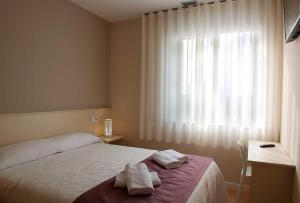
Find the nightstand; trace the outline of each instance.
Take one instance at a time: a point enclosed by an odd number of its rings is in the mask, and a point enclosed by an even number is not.
[[[103,143],[109,144],[111,143],[120,141],[124,139],[124,136],[114,135],[113,135],[109,137],[108,137],[101,135],[100,138],[105,142]]]

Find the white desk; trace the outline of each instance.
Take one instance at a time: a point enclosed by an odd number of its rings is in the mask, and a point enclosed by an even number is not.
[[[250,203],[291,203],[292,194],[293,180],[295,166],[288,154],[280,143],[267,142],[255,141],[250,141],[248,148],[248,160],[252,166],[252,171],[250,195]],[[272,148],[261,148],[259,144],[264,144],[266,143],[271,143],[277,145]]]

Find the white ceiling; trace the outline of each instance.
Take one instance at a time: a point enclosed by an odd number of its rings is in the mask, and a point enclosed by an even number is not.
[[[182,5],[179,3],[186,0],[69,0],[74,3],[88,10],[105,19],[110,22],[115,22],[129,19],[138,17],[142,14],[147,12],[171,8],[179,7]]]

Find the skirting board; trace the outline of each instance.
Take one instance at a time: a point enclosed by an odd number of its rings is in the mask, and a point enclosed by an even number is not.
[[[227,188],[228,189],[237,191],[239,187],[239,184],[235,183],[227,182],[225,180],[225,184]],[[245,185],[244,183],[243,187],[243,191],[245,191],[245,192],[250,190],[250,186],[249,185]]]

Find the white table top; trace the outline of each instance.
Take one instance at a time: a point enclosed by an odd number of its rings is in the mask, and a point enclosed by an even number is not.
[[[251,140],[250,142],[249,140],[248,153],[248,161],[254,163],[261,163],[265,164],[278,165],[288,167],[295,167],[294,163],[282,145],[279,143],[272,142],[258,141]],[[263,144],[274,144],[277,146],[270,148],[261,148],[260,145]]]

